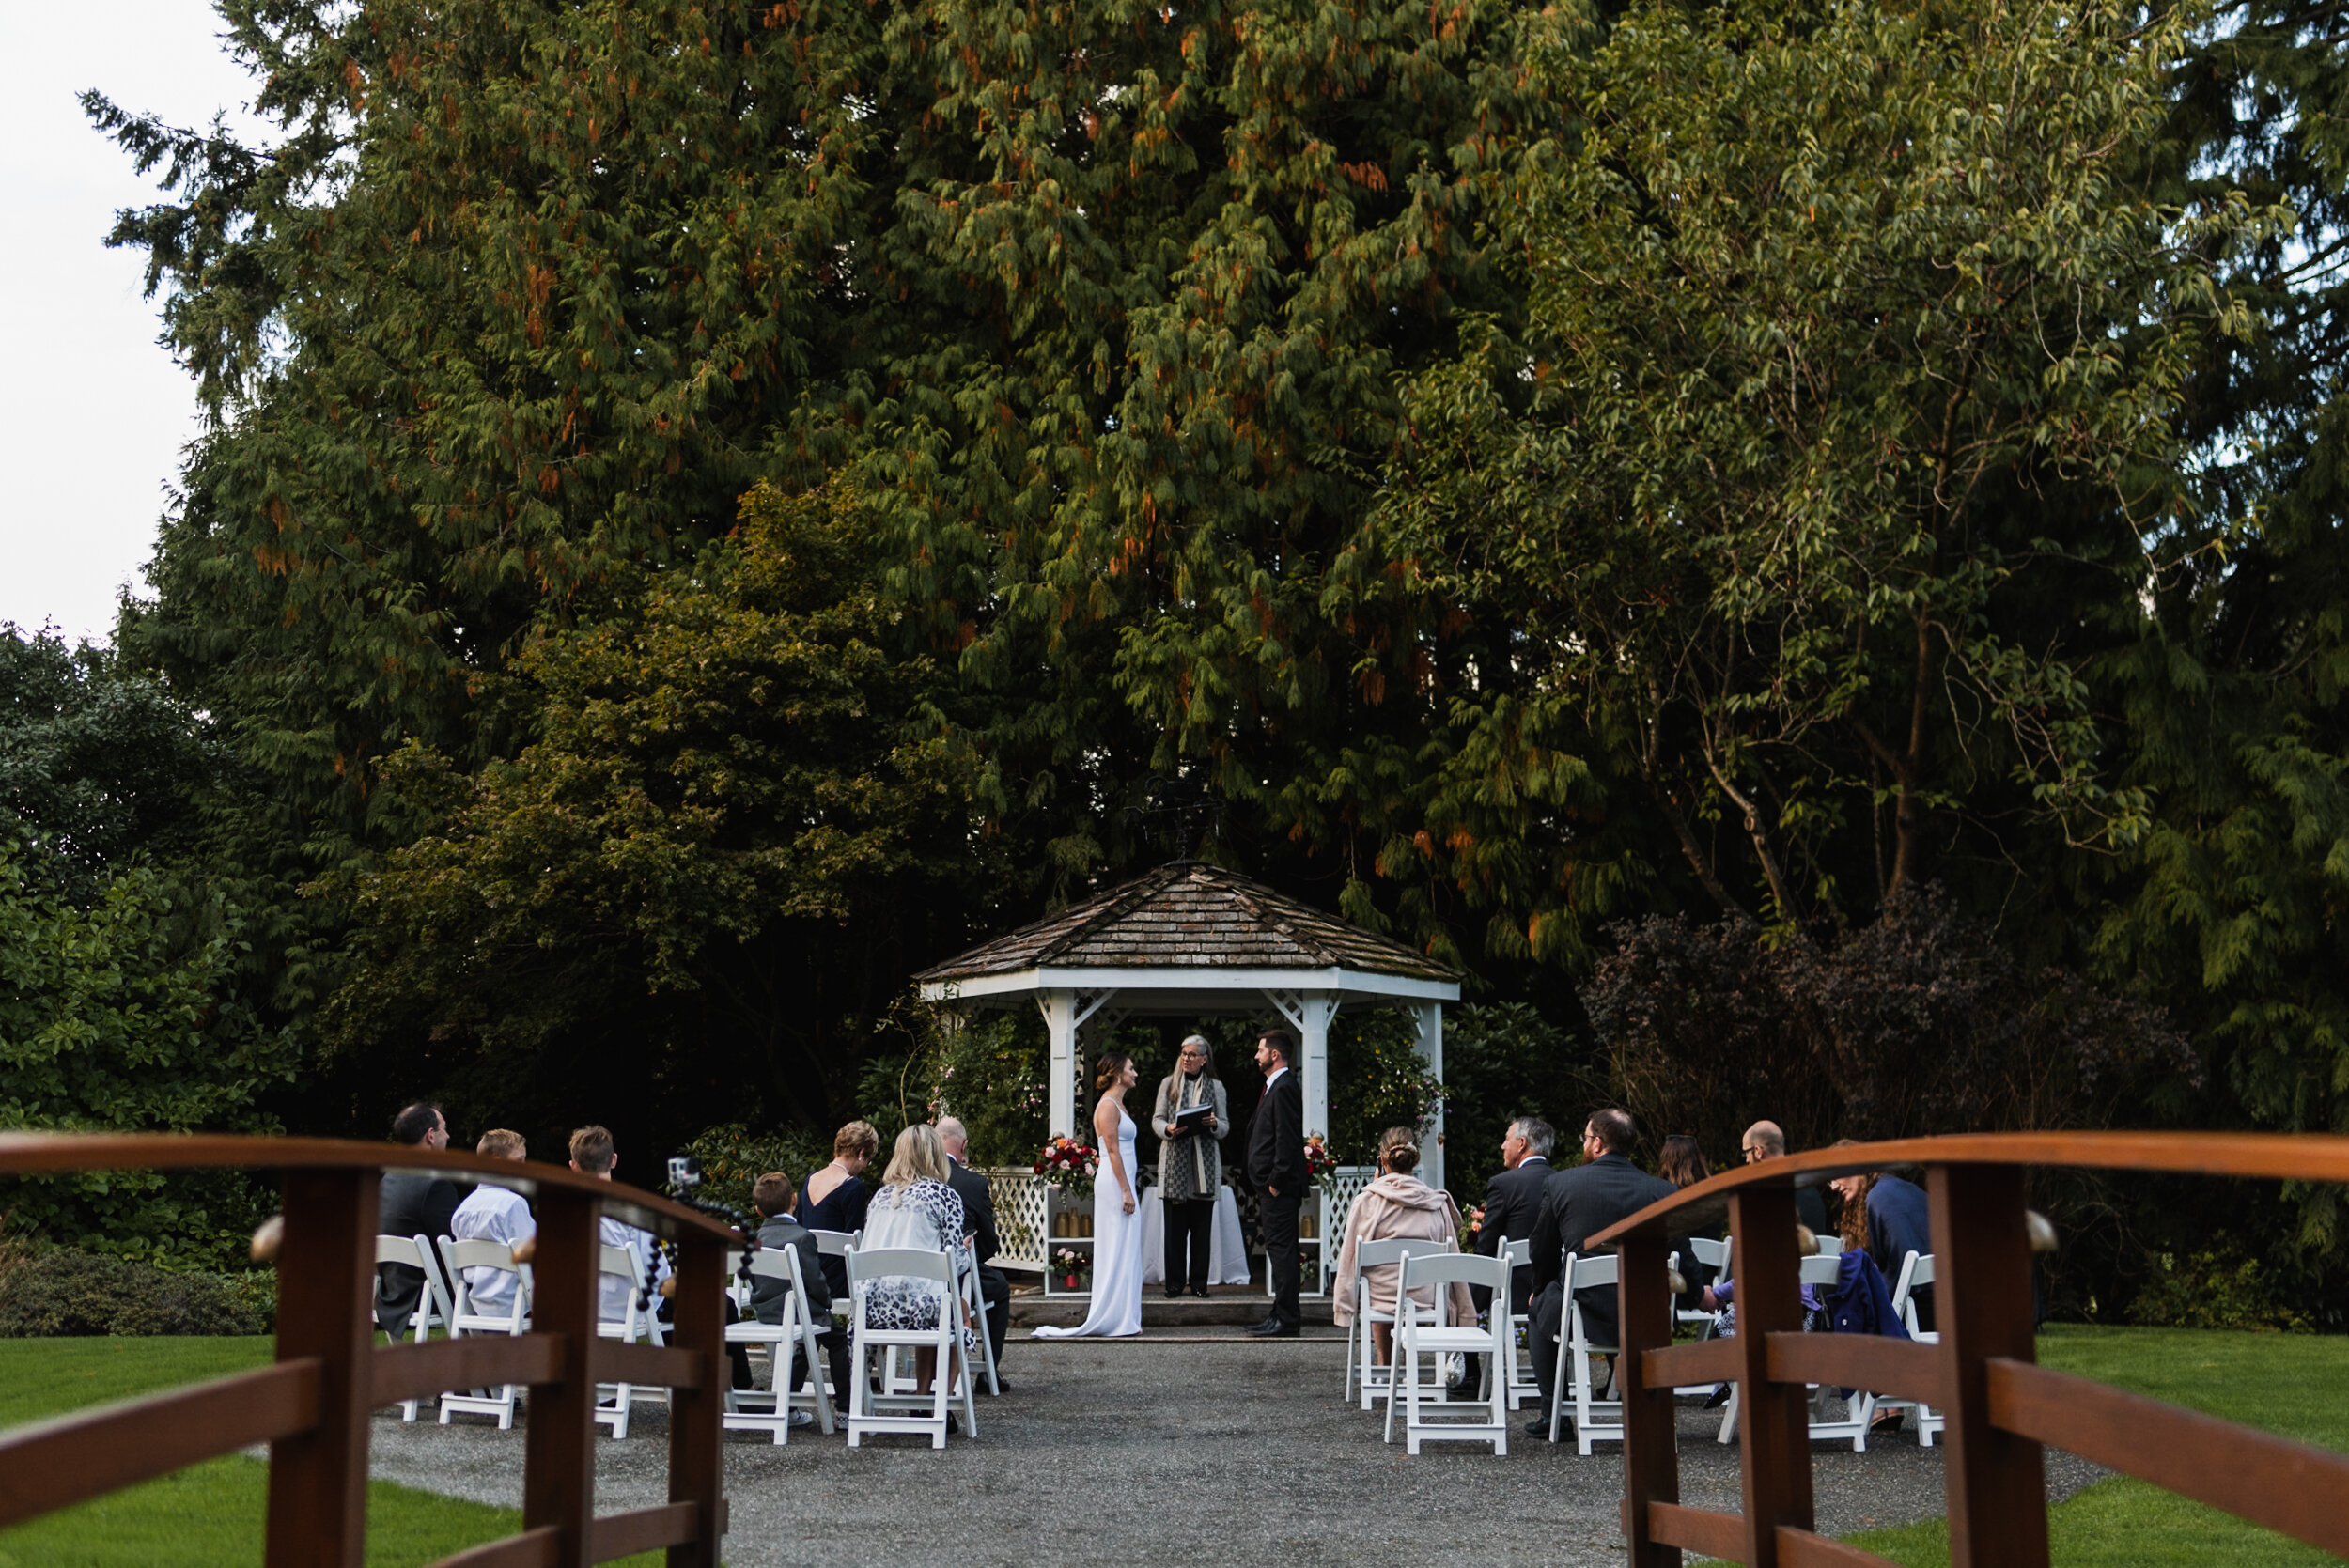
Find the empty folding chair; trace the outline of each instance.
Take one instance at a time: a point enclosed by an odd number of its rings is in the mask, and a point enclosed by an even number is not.
[[[910,1249],[859,1249],[845,1253],[850,1290],[851,1374],[848,1446],[860,1447],[863,1435],[899,1432],[929,1435],[934,1450],[945,1447],[950,1395],[959,1400],[966,1433],[975,1437],[975,1406],[969,1358],[955,1356],[960,1320],[954,1258],[950,1253]],[[937,1324],[928,1327],[891,1328],[871,1323],[872,1288],[879,1280],[935,1281],[938,1288]],[[875,1391],[868,1354],[888,1358],[899,1348],[933,1351],[938,1358],[931,1392]]]
[[[1540,1389],[1532,1356],[1513,1351],[1512,1365],[1515,1373],[1506,1388],[1508,1408],[1517,1411],[1524,1400],[1539,1398]],[[1530,1315],[1525,1313],[1510,1312],[1503,1326],[1510,1336],[1513,1346],[1530,1347]],[[1503,1241],[1501,1255],[1509,1261],[1513,1271],[1530,1265],[1532,1245],[1529,1238]]]
[[[1576,1294],[1585,1288],[1615,1289],[1620,1263],[1613,1253],[1588,1257],[1571,1253],[1567,1255],[1563,1287],[1564,1307],[1553,1386],[1559,1395],[1552,1407],[1549,1438],[1555,1443],[1568,1391],[1572,1390],[1578,1451],[1588,1457],[1596,1440],[1623,1440],[1624,1431],[1621,1401],[1598,1399],[1591,1378],[1591,1357],[1619,1355],[1619,1346],[1592,1338]]]
[[[630,1288],[622,1316],[618,1319],[599,1318],[599,1336],[632,1343],[645,1340],[659,1343],[660,1335],[653,1312],[642,1259],[634,1248],[605,1244],[600,1247],[599,1275],[627,1280]],[[627,1438],[634,1393],[633,1384],[599,1384],[595,1421],[609,1425],[615,1441]],[[603,1403],[608,1390],[614,1403]]]
[[[774,1324],[744,1319],[726,1326],[727,1343],[766,1346],[770,1362],[769,1389],[729,1389],[723,1424],[726,1430],[770,1431],[775,1446],[786,1446],[792,1414],[797,1409],[812,1410],[826,1435],[834,1431],[832,1405],[824,1385],[817,1327],[813,1321],[796,1247],[764,1248],[749,1256],[750,1274],[783,1281],[786,1288],[780,1321]],[[810,1387],[801,1389],[794,1364],[802,1357]]]
[[[979,1262],[975,1249],[975,1237],[967,1237],[964,1244],[968,1264],[962,1275],[962,1295],[979,1338],[985,1373],[991,1398],[1001,1396],[993,1343],[987,1327],[987,1309],[979,1275]]]
[[[528,1329],[531,1280],[529,1265],[516,1263],[506,1243],[488,1240],[457,1240],[442,1236],[438,1247],[455,1295],[448,1327],[451,1338],[474,1335],[522,1335]],[[498,1389],[443,1393],[439,1400],[439,1423],[447,1425],[458,1411],[496,1415],[500,1431],[511,1430],[518,1401],[518,1386],[509,1384]],[[512,1285],[504,1302],[479,1302],[474,1273],[476,1269],[512,1277]]]
[[[1891,1294],[1891,1304],[1914,1342],[1928,1344],[1938,1343],[1937,1332],[1921,1331],[1914,1298],[1915,1292],[1931,1287],[1935,1281],[1935,1255],[1910,1251],[1906,1255],[1901,1272]],[[1935,1435],[1943,1429],[1944,1418],[1921,1402],[1881,1398],[1876,1401],[1877,1409],[1905,1408],[1913,1410],[1920,1446],[1932,1447]]]
[[[1424,1439],[1489,1441],[1497,1457],[1507,1454],[1508,1417],[1505,1406],[1516,1358],[1513,1339],[1505,1329],[1509,1265],[1505,1258],[1445,1251],[1412,1253],[1407,1241],[1398,1289],[1396,1347],[1392,1366],[1401,1374],[1401,1390],[1389,1389],[1385,1440],[1392,1442],[1398,1404],[1404,1408],[1407,1452],[1417,1455]],[[1486,1371],[1477,1398],[1449,1404],[1440,1397],[1443,1384],[1439,1370],[1432,1389],[1439,1397],[1430,1402],[1449,1417],[1481,1405],[1485,1421],[1425,1419],[1420,1373],[1423,1357],[1434,1357],[1438,1368],[1452,1354],[1485,1356]],[[1451,1286],[1456,1283],[1493,1289],[1505,1310],[1486,1315],[1488,1327],[1450,1323]],[[1433,1307],[1418,1307],[1409,1292],[1430,1285],[1435,1289]]]
[[[1346,1342],[1346,1398],[1352,1400],[1359,1394],[1361,1410],[1372,1410],[1377,1400],[1388,1396],[1392,1389],[1392,1364],[1382,1366],[1376,1362],[1373,1324],[1395,1324],[1394,1314],[1371,1308],[1369,1272],[1373,1267],[1398,1266],[1405,1251],[1414,1246],[1423,1250],[1438,1245],[1423,1238],[1415,1242],[1402,1239],[1369,1240],[1358,1243],[1355,1321]]]
[[[379,1234],[376,1240],[376,1263],[396,1264],[417,1267],[425,1277],[416,1310],[411,1315],[408,1326],[413,1343],[427,1343],[433,1328],[446,1329],[453,1306],[430,1241],[423,1235],[405,1237]],[[412,1399],[400,1403],[403,1422],[413,1422],[419,1402]]]

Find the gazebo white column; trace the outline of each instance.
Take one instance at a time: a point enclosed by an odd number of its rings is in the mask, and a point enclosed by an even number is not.
[[[1443,1079],[1442,1002],[1431,1001],[1419,1003],[1414,1010],[1416,1026],[1416,1048],[1439,1084]],[[1419,1173],[1429,1186],[1441,1189],[1445,1183],[1445,1115],[1439,1099],[1432,1117]]]
[[[1298,1068],[1304,1103],[1303,1131],[1308,1137],[1318,1134],[1326,1139],[1330,1131],[1329,1100],[1328,1032],[1341,999],[1334,992],[1266,989],[1263,994],[1299,1032]]]
[[[1077,996],[1070,990],[1050,990],[1038,993],[1035,1000],[1048,1026],[1049,1045],[1048,1088],[1048,1134],[1053,1136],[1073,1134],[1075,1120],[1075,1057]]]
[[[1048,1134],[1056,1136],[1076,1134],[1079,1084],[1079,1044],[1082,1028],[1117,994],[1112,988],[1091,992],[1053,988],[1034,992],[1037,1005],[1047,1023],[1049,1035]]]

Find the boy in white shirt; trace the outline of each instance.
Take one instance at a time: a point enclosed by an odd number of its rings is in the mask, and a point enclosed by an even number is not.
[[[512,1247],[536,1234],[536,1222],[526,1201],[520,1194],[502,1187],[484,1185],[476,1187],[458,1206],[451,1222],[451,1236],[457,1240],[490,1240]],[[518,1273],[480,1265],[464,1271],[473,1312],[492,1315],[509,1311],[519,1281]],[[506,1129],[494,1129],[482,1134],[475,1148],[480,1156],[521,1161],[526,1157],[526,1142],[521,1134]]]

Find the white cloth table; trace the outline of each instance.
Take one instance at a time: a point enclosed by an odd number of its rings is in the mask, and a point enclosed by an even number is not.
[[[1210,1285],[1248,1285],[1252,1278],[1236,1199],[1228,1185],[1219,1185],[1211,1228],[1209,1280]],[[1164,1206],[1155,1184],[1143,1190],[1140,1206],[1143,1219],[1143,1258],[1144,1285],[1164,1283]]]

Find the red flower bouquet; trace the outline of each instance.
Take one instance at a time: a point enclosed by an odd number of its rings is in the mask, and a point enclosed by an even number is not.
[[[1328,1148],[1322,1136],[1315,1133],[1305,1140],[1304,1152],[1309,1180],[1329,1175],[1336,1170],[1336,1159]]]
[[[1065,1136],[1055,1136],[1047,1142],[1033,1164],[1033,1172],[1069,1196],[1083,1199],[1091,1198],[1094,1179],[1098,1168],[1098,1152],[1094,1148]]]

